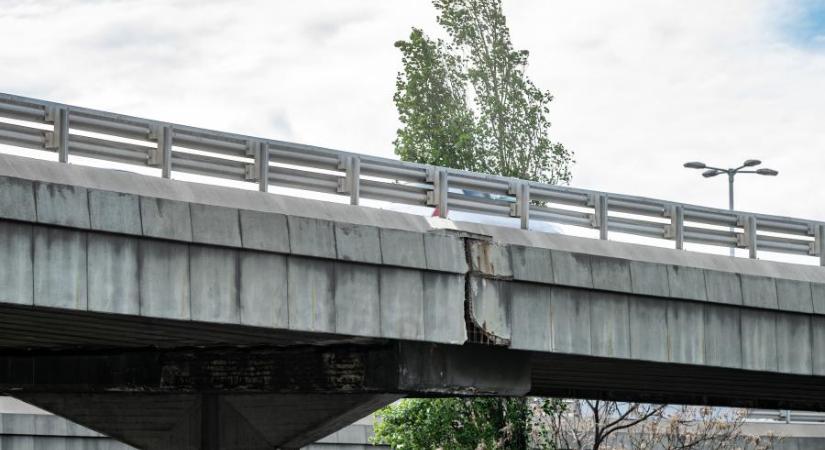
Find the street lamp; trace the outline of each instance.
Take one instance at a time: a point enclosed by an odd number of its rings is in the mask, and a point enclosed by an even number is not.
[[[685,163],[683,167],[694,169],[707,169],[702,174],[703,177],[710,178],[724,173],[728,175],[729,195],[729,209],[734,211],[734,176],[740,173],[750,173],[767,176],[774,176],[778,175],[778,171],[766,168],[762,168],[755,170],[743,170],[743,169],[760,165],[762,161],[754,159],[748,159],[742,163],[740,167],[725,169],[709,166],[702,162],[694,161]],[[735,247],[730,248],[730,256],[735,256]]]

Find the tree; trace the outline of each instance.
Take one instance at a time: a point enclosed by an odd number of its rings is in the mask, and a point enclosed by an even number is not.
[[[403,73],[399,74],[396,82],[397,90],[394,98],[403,127],[398,130],[395,142],[396,153],[404,160],[474,171],[483,171],[487,169],[476,145],[475,132],[475,119],[467,103],[464,74],[461,69],[462,61],[448,50],[444,41],[432,41],[419,29],[413,29],[409,41],[400,41],[395,44],[402,54]]]
[[[644,422],[661,416],[666,405],[657,405],[634,403],[620,403],[611,401],[587,400],[578,400],[567,403],[564,409],[555,414],[546,414],[542,429],[547,430],[546,434],[551,442],[555,443],[560,448],[574,450],[600,450],[619,431],[628,430]]]
[[[780,439],[775,436],[752,436],[744,432],[743,427],[747,411],[739,409],[725,409],[702,406],[675,406],[605,401],[576,400],[565,403],[566,407],[547,412],[543,411],[533,414],[536,429],[540,430],[540,442],[551,443],[561,449],[580,450],[616,450],[620,449],[653,450],[768,450]]]
[[[553,98],[551,94],[536,87],[526,75],[528,51],[513,49],[500,0],[433,0],[439,13],[438,21],[449,37],[449,42],[429,39],[420,29],[413,29],[408,41],[399,41],[395,45],[401,51],[403,68],[396,80],[397,91],[394,98],[402,125],[394,142],[396,153],[404,160],[551,183],[569,182],[572,153],[561,144],[552,142],[549,137],[549,105]]]
[[[394,142],[396,152],[402,160],[552,183],[569,182],[572,154],[561,144],[552,142],[548,135],[550,124],[548,117],[551,94],[536,87],[526,75],[528,52],[514,50],[500,0],[434,0],[439,22],[449,39],[431,39],[420,29],[414,28],[408,40],[395,42],[402,55],[402,71],[397,75],[394,99],[402,125]],[[500,398],[453,399],[404,400],[381,411],[382,420],[376,428],[376,437],[396,448],[449,449],[498,448],[524,449],[527,444],[528,406],[524,399]]]
[[[505,449],[520,450],[530,447],[532,420],[526,402],[521,398],[507,398],[479,397],[469,398],[407,399],[385,407],[377,413],[379,419],[375,426],[375,441],[384,443],[396,449],[441,449],[446,450],[485,449]]]
[[[630,447],[634,449],[647,450],[659,449],[664,450],[769,450],[779,441],[779,436],[755,436],[744,433],[743,428],[746,411],[739,409],[735,410],[690,406],[670,406],[654,420],[641,423],[627,438]]]

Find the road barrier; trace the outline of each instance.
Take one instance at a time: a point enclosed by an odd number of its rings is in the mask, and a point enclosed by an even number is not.
[[[673,241],[675,248],[683,250],[685,242],[748,249],[751,259],[760,251],[819,257],[820,265],[825,265],[825,222],[718,209],[648,198],[601,192],[406,162],[306,145],[210,130],[123,115],[0,93],[0,119],[13,119],[0,122],[0,143],[56,153],[58,161],[68,163],[70,155],[134,165],[160,168],[160,175],[169,179],[174,171],[257,184],[259,190],[266,192],[271,185],[349,197],[350,204],[358,205],[362,198],[402,204],[433,207],[445,218],[451,209],[488,215],[520,218],[522,228],[529,229],[531,223],[543,221],[598,230],[600,239],[608,239],[611,231]]]

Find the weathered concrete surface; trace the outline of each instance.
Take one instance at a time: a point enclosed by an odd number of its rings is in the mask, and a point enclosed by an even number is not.
[[[795,276],[786,278],[728,271],[726,265],[739,264],[720,257],[716,268],[692,267],[666,263],[663,257],[673,253],[669,250],[643,249],[638,253],[661,254],[659,262],[626,259],[603,255],[476,241],[470,248],[470,294],[471,317],[480,328],[493,335],[492,341],[518,349],[669,363],[688,364],[793,374],[824,376],[818,355],[825,353],[825,344],[814,329],[819,319],[813,307],[815,298],[822,294],[823,268],[766,263],[777,271]],[[792,267],[800,267],[799,272],[789,272]]]
[[[0,357],[0,391],[13,391],[17,397],[25,393],[116,392],[132,392],[166,394],[185,392],[341,394],[346,393],[390,393],[400,395],[423,393],[473,393],[481,395],[525,395],[530,389],[530,355],[494,347],[474,345],[463,347],[409,342],[354,344],[243,348],[229,347],[195,348],[164,350],[29,352]],[[55,370],[70,365],[72,370]]]
[[[190,184],[173,182],[143,185],[143,193],[106,191],[93,188],[3,177],[5,209],[0,210],[0,224],[5,232],[0,244],[14,263],[0,273],[0,300],[8,303],[159,318],[341,334],[350,336],[394,338],[460,344],[467,338],[463,318],[464,280],[456,276],[466,271],[463,240],[455,235],[424,233],[420,230],[394,229],[277,213],[259,209],[244,209],[143,195],[148,191],[171,188],[179,194],[188,190]],[[79,173],[76,183],[105,179],[98,170],[88,173],[88,168],[66,167]],[[39,178],[49,178],[52,169],[47,163]],[[1,219],[30,220],[33,226]]]

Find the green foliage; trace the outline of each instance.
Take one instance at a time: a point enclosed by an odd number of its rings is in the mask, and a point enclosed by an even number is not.
[[[524,398],[501,398],[480,397],[468,398],[406,399],[380,410],[377,414],[380,418],[375,427],[375,441],[385,443],[396,449],[442,449],[446,450],[483,449],[523,449],[527,446],[529,419],[528,406]]]
[[[397,91],[394,97],[404,128],[399,130],[395,144],[397,154],[404,160],[428,164],[479,171],[487,169],[481,163],[475,141],[475,126],[473,114],[467,105],[464,74],[460,71],[461,61],[450,53],[442,41],[434,41],[425,36],[421,30],[414,29],[408,41],[400,41],[395,44],[402,53],[402,60],[405,70],[403,74],[399,74],[396,82]]]
[[[562,144],[552,142],[548,135],[550,124],[548,117],[551,94],[536,87],[525,74],[528,51],[513,49],[500,0],[433,0],[439,13],[438,22],[447,32],[451,42],[430,39],[419,29],[413,29],[409,40],[395,43],[402,53],[403,70],[398,74],[394,98],[402,125],[394,142],[397,154],[405,160],[533,180],[556,183],[569,181],[572,155]]]

